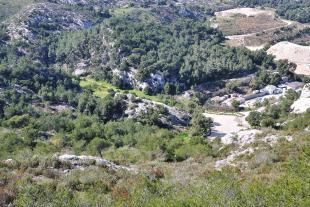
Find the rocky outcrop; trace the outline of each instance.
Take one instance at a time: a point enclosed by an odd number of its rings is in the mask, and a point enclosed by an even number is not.
[[[117,76],[125,85],[128,85],[136,89],[147,92],[152,92],[157,93],[162,91],[166,82],[165,78],[161,72],[151,73],[148,77],[143,80],[141,80],[137,79],[138,70],[134,68],[130,67],[128,71],[121,71],[117,69],[113,70],[113,76]]]
[[[246,155],[250,155],[262,149],[262,147],[254,147],[256,143],[263,143],[268,144],[272,148],[280,139],[285,140],[289,142],[295,138],[292,136],[282,136],[278,134],[269,134],[265,136],[261,136],[262,132],[258,130],[254,129],[250,129],[248,130],[244,130],[237,133],[227,135],[221,138],[221,143],[224,145],[230,145],[236,147],[232,150],[231,150],[227,157],[221,160],[215,161],[215,169],[220,170],[226,166],[238,166],[243,164],[247,165],[247,162],[238,161],[238,157]]]
[[[310,84],[306,84],[303,88],[300,96],[298,100],[297,100],[292,104],[291,109],[294,111],[292,112],[298,114],[302,113],[305,113],[309,108],[310,110]]]
[[[142,113],[147,113],[147,111],[151,109],[155,109],[156,110],[161,108],[161,107],[165,109],[166,113],[161,115],[159,121],[165,126],[177,129],[181,129],[189,125],[190,117],[189,113],[186,112],[175,107],[172,107],[162,103],[154,101],[143,99],[138,98],[131,94],[127,94],[127,104],[128,108],[126,109],[125,114],[130,118],[135,118],[139,117]]]
[[[84,167],[92,166],[96,166],[108,168],[110,170],[125,170],[129,171],[132,170],[131,168],[124,166],[117,165],[114,163],[105,159],[99,157],[89,156],[83,156],[85,155],[80,156],[74,155],[65,154],[57,157],[55,158],[63,164],[69,163],[76,169]]]
[[[37,4],[29,5],[18,15],[14,18],[8,22],[8,33],[12,40],[17,39],[23,39],[29,41],[35,40],[38,35],[42,32],[46,34],[53,33],[57,33],[62,31],[66,31],[77,30],[87,28],[91,26],[92,24],[87,16],[56,4],[50,3],[39,3]]]
[[[50,2],[63,4],[76,5],[85,5],[89,2],[86,0],[49,0]]]

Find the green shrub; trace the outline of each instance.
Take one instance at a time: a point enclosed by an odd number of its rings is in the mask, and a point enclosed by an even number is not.
[[[260,125],[263,127],[274,127],[275,123],[275,122],[273,118],[264,118],[263,120],[262,118]]]
[[[13,128],[20,128],[24,127],[28,125],[30,121],[30,116],[28,115],[23,115],[19,116],[14,116],[12,117],[4,123],[7,126]]]
[[[259,127],[262,119],[262,117],[261,113],[256,111],[252,111],[246,118],[246,122],[247,120],[251,126],[255,127]]]

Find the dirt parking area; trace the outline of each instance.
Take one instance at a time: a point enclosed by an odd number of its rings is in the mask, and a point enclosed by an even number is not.
[[[249,125],[245,119],[248,114],[248,112],[243,112],[239,115],[221,114],[208,113],[204,113],[205,116],[208,117],[212,118],[214,122],[214,125],[212,129],[211,137],[223,137],[226,135],[236,133],[242,130],[249,128]]]

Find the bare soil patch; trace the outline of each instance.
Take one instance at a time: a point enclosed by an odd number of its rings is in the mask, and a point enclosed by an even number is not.
[[[296,67],[295,73],[298,74],[310,76],[310,46],[303,46],[289,42],[280,42],[268,49],[267,53],[270,54],[274,55],[277,59],[286,59],[293,63],[297,64],[297,69]]]
[[[236,8],[234,9],[233,9],[217,12],[214,14],[218,17],[224,17],[226,18],[231,17],[237,14],[239,14],[246,15],[247,17],[251,16],[255,16],[262,15],[262,14],[274,16],[274,11],[272,10],[264,10],[256,8]]]
[[[214,125],[212,129],[211,137],[223,137],[228,134],[236,133],[249,127],[249,125],[245,119],[248,113],[244,112],[243,116],[239,116],[226,114],[224,114],[204,113],[205,116],[213,119]]]

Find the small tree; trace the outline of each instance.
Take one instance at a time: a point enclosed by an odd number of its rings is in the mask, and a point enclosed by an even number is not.
[[[107,141],[103,139],[97,137],[93,139],[88,145],[88,147],[87,145],[89,151],[94,154],[99,154],[102,158],[102,150],[110,146],[110,143]]]
[[[259,127],[262,119],[262,117],[261,113],[256,111],[252,111],[246,118],[246,122],[247,120],[249,124],[253,127]]]
[[[296,64],[292,63],[289,63],[288,60],[279,60],[277,63],[277,70],[280,74],[281,75],[288,75],[290,71],[292,71],[296,69]]]
[[[195,136],[206,136],[210,134],[212,125],[213,122],[211,118],[208,118],[203,115],[203,111],[201,110],[196,110],[193,114],[191,122],[190,134],[192,137]]]
[[[236,100],[233,100],[232,103],[232,107],[233,107],[235,111],[239,111],[240,109],[240,101]]]
[[[264,127],[274,127],[275,126],[275,122],[274,119],[270,118],[266,118],[261,121],[261,126]]]
[[[164,93],[168,95],[175,95],[176,91],[176,89],[175,85],[168,83],[167,82],[164,86]]]
[[[239,85],[236,81],[230,81],[226,83],[225,86],[226,88],[232,91],[236,91],[237,93]]]

